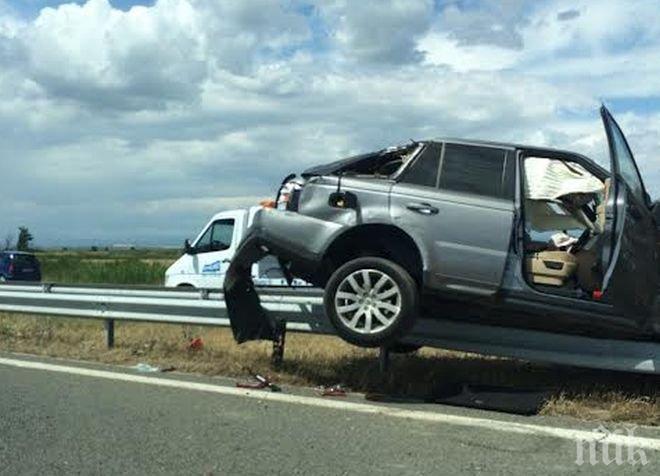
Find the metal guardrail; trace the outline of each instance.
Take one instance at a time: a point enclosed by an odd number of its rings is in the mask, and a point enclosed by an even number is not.
[[[223,295],[219,290],[204,290],[168,288],[83,286],[76,286],[45,283],[41,284],[5,284],[0,286],[0,311],[103,319],[217,326],[229,326]],[[274,292],[269,290],[259,293],[265,308],[287,321],[287,329],[299,331],[309,331],[320,326],[328,327],[317,321],[323,321],[322,298],[318,291],[296,292],[287,289]]]
[[[230,326],[222,293],[217,290],[205,290],[127,286],[111,286],[67,285],[45,283],[11,284],[0,284],[0,311],[41,315],[62,316],[105,320],[108,346],[114,345],[114,320],[214,326]],[[651,342],[603,339],[466,323],[458,320],[420,319],[411,333],[401,342],[413,345],[435,347],[550,363],[632,372],[660,374],[660,342]],[[335,333],[323,312],[322,292],[318,289],[302,288],[260,288],[259,293],[263,306],[285,325],[274,343],[274,361],[280,360],[284,349],[284,330],[322,334]],[[387,351],[383,349],[381,362],[386,360]]]

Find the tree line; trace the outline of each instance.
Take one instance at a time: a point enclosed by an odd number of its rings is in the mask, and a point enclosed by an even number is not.
[[[4,250],[29,251],[31,250],[31,243],[34,239],[28,228],[24,226],[20,226],[18,229],[18,237],[14,242],[14,235],[10,233],[5,236],[4,243]]]

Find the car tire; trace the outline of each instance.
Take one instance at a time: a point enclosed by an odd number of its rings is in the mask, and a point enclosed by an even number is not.
[[[419,293],[417,284],[407,271],[398,264],[384,258],[372,257],[361,257],[346,263],[333,272],[326,285],[324,296],[324,306],[327,315],[340,337],[352,344],[362,347],[379,347],[395,343],[412,328],[417,317],[419,305]]]

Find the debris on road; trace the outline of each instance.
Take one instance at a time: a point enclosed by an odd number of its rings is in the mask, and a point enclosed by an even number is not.
[[[267,388],[274,392],[280,392],[281,388],[275,384],[270,381],[268,377],[265,377],[259,374],[253,374],[253,381],[242,381],[236,382],[236,387],[240,388],[251,389],[263,389]]]
[[[452,383],[436,389],[431,393],[419,395],[369,393],[365,395],[365,399],[372,401],[392,403],[432,403],[494,411],[522,415],[537,415],[552,395],[551,389],[545,388],[531,388],[459,383]]]
[[[162,370],[158,367],[149,365],[150,364],[144,363],[139,363],[132,367],[131,368],[139,372],[148,373],[159,372]]]
[[[347,396],[347,390],[340,384],[327,387],[320,387],[320,395],[330,397],[343,397]]]

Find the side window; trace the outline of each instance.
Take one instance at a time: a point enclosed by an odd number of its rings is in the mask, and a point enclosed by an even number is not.
[[[195,247],[199,252],[220,251],[225,250],[231,247],[234,227],[234,219],[223,219],[215,221],[211,226],[209,226],[200,239],[196,242]]]
[[[513,189],[510,185],[511,178],[507,179],[506,168],[506,151],[501,149],[457,144],[446,144],[439,184],[441,189],[500,198],[508,198]]]
[[[437,143],[430,143],[423,149],[419,155],[415,158],[413,163],[404,171],[399,182],[429,187],[436,187],[439,168],[442,145]]]
[[[234,227],[234,219],[224,219],[214,222],[212,229],[211,248],[215,251],[220,251],[225,250],[231,247]]]
[[[199,251],[210,251],[211,240],[213,225],[210,225],[199,240],[195,244],[195,248]]]

